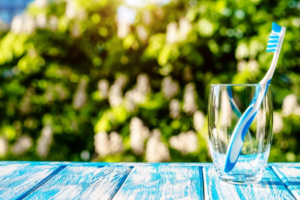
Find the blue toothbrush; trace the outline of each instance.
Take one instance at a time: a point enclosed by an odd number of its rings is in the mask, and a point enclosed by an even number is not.
[[[242,115],[238,108],[238,107],[235,102],[233,98],[233,93],[232,95],[231,87],[229,86],[225,89],[227,89],[227,91],[231,107],[233,111],[236,115],[236,116],[240,118]]]
[[[230,86],[229,86],[225,89],[227,89],[227,91],[229,99],[230,105],[232,109],[232,110],[239,119],[242,115],[240,111],[233,98],[233,96],[232,91]],[[248,132],[245,134],[248,135],[249,141],[251,145],[250,146],[252,152],[252,143],[253,137],[252,139],[251,134],[248,129]]]
[[[280,52],[285,33],[286,28],[282,27],[277,24],[273,22],[272,25],[272,30],[267,46],[267,52],[272,52],[274,53],[272,62],[270,68],[265,76],[256,87],[256,91],[253,99],[249,106],[239,120],[231,136],[226,155],[225,165],[224,168],[224,172],[230,172],[234,167],[237,161],[243,146],[244,139],[247,132],[250,126],[253,121],[260,106],[265,95],[274,73]]]

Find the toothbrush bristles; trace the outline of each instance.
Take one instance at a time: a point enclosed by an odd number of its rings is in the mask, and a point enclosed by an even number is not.
[[[277,24],[273,22],[272,25],[272,31],[268,41],[267,47],[266,51],[269,52],[276,52],[277,47],[279,42],[280,37],[280,33],[282,29],[282,27]]]

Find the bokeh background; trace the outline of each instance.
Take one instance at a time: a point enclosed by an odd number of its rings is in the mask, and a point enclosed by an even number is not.
[[[209,86],[214,83],[259,83],[271,64],[272,54],[265,51],[273,20],[287,29],[278,64],[272,82],[272,90],[274,105],[274,136],[269,161],[273,162],[300,161],[300,89],[300,2],[293,0],[253,0],[249,1],[235,0],[204,1],[188,0],[50,0],[0,0],[0,159],[5,160],[105,161],[110,162],[128,161],[171,162],[204,162],[211,161],[208,149],[207,116],[207,109]]]

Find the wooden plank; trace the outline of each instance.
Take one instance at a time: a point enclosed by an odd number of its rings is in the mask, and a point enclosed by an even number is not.
[[[274,171],[286,186],[289,189],[296,199],[300,199],[300,167],[290,167],[287,165],[285,166],[280,167],[278,166],[273,166],[272,168]]]
[[[137,199],[141,200],[146,199],[203,199],[202,171],[201,167],[191,166],[182,166],[162,165],[158,165],[150,166],[139,166],[134,168],[126,180],[113,199],[116,200],[133,199]]]
[[[68,166],[155,166],[160,165],[181,166],[192,166],[207,167],[211,167],[214,165],[211,163],[132,163],[128,162],[124,163],[121,162],[117,163],[113,163],[105,162],[107,163],[99,162],[49,162],[41,161],[43,162],[37,161],[0,161],[0,165],[22,164],[39,165],[54,165],[59,166],[63,165]],[[268,166],[283,166],[300,167],[300,162],[288,163],[283,163],[277,162],[279,163],[268,163]]]
[[[221,181],[217,176],[213,168],[209,168],[205,167],[203,170],[204,181],[205,199],[264,199],[273,200],[282,199],[295,199],[292,195],[281,181],[273,171],[268,167],[267,167],[263,177],[259,183],[243,185],[232,184]]]
[[[106,162],[108,163],[98,162],[48,162],[26,161],[0,161],[0,165],[15,164],[21,164],[40,165],[54,165],[59,166],[63,165],[68,166],[154,166],[161,165],[180,166],[197,166],[202,167],[207,166],[213,166],[213,164],[211,163],[132,163],[128,162],[124,163],[121,162],[117,163],[112,163]],[[299,167],[300,165],[300,164],[298,165]]]
[[[35,188],[44,183],[44,181],[56,174],[54,173],[60,171],[60,167],[56,166],[34,166],[26,164],[15,164],[13,165],[8,165],[0,166],[0,199],[16,199],[20,198],[25,195],[34,188]]]
[[[26,197],[25,199],[89,199],[111,199],[115,194],[126,178],[131,171],[131,167],[101,167],[101,168],[94,166],[87,167],[83,166],[68,166],[62,170],[52,178],[33,192]]]

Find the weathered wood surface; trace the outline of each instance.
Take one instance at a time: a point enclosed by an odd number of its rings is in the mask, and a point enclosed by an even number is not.
[[[43,184],[45,180],[49,179],[57,172],[61,169],[57,166],[50,166],[46,165],[34,166],[26,164],[14,164],[12,165],[6,165],[0,166],[0,199],[16,199],[21,198],[25,196],[33,190]]]
[[[36,161],[0,161],[0,165],[24,164],[37,165],[51,165],[62,166],[60,165],[69,166],[154,166],[161,165],[182,166],[192,166],[207,167],[211,167],[214,165],[211,163],[194,163],[196,162],[191,163],[185,162],[187,163],[137,163],[123,162],[125,163],[120,162],[116,163],[102,162],[54,162],[42,161],[44,162]],[[287,163],[280,162],[276,163],[268,163],[268,166],[281,166],[296,167],[300,167],[300,163],[292,162],[294,163]]]
[[[45,162],[31,161],[0,161],[0,165],[22,164],[39,165],[51,165],[62,166],[60,165],[69,166],[155,166],[162,165],[181,166],[202,166],[200,167],[207,166],[212,166],[212,163],[140,163],[134,163],[126,162],[122,163],[122,162],[117,163],[99,162],[49,162],[43,161]],[[300,165],[300,164],[298,165],[299,167]]]
[[[203,199],[203,191],[202,178],[201,167],[191,166],[183,166],[161,165],[154,166],[138,166],[134,168],[126,180],[123,185],[119,190],[113,200],[134,199],[144,200],[151,199]]]
[[[296,199],[300,199],[300,167],[289,167],[284,165],[280,167],[278,166],[274,166],[272,167],[275,172],[278,176],[283,182],[286,186],[292,193],[295,197]]]
[[[246,185],[235,185],[223,182],[219,180],[213,170],[212,163],[100,163],[60,162],[18,162],[0,161],[0,199],[140,199],[231,199],[300,199],[300,163],[269,163],[262,181],[256,184]]]
[[[118,190],[124,181],[131,170],[131,167],[98,167],[94,166],[90,167],[78,166],[68,166],[62,170],[51,179],[37,189],[24,199],[65,199],[63,200],[72,199],[111,199],[115,194]]]
[[[244,185],[236,185],[220,181],[217,177],[213,168],[204,167],[203,170],[204,181],[205,199],[250,199],[248,200],[257,199],[266,199],[270,200],[272,199],[276,200],[283,199],[294,199],[293,195],[288,191],[286,187],[272,170],[271,168],[267,167],[263,177],[259,183]]]

